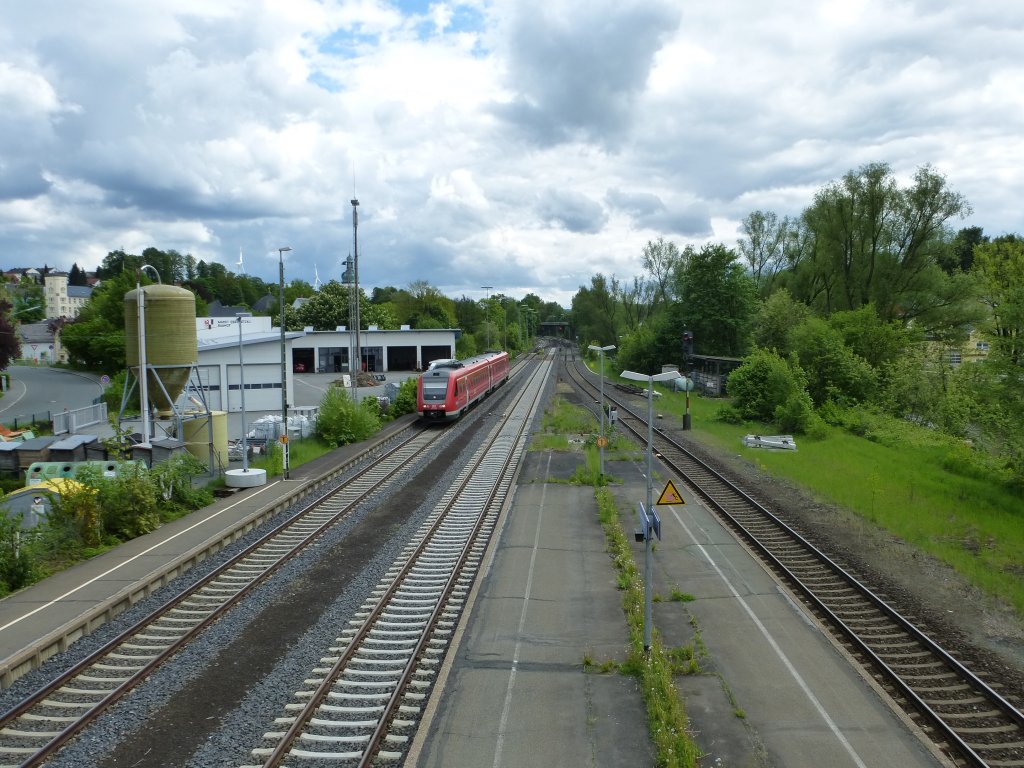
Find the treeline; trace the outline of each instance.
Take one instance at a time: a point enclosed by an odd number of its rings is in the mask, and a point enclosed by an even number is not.
[[[196,316],[205,316],[214,302],[271,317],[274,324],[280,326],[280,286],[249,275],[234,274],[221,264],[197,261],[192,256],[150,247],[137,256],[120,250],[110,252],[96,272],[100,282],[77,318],[56,325],[73,366],[115,374],[126,367],[124,315],[124,295],[138,284],[147,285],[153,282],[151,270],[138,271],[144,265],[154,266],[164,284],[178,284],[196,294]],[[555,302],[544,302],[532,292],[519,300],[499,293],[480,300],[464,297],[452,300],[424,281],[413,281],[405,288],[374,288],[370,294],[359,288],[360,326],[364,330],[372,324],[382,329],[397,329],[406,324],[412,329],[459,328],[462,332],[457,342],[457,354],[462,358],[490,348],[504,348],[513,353],[527,347],[541,322],[567,320],[567,312]],[[285,325],[290,331],[311,327],[317,330],[332,330],[339,326],[349,326],[351,286],[333,280],[317,288],[304,281],[295,279],[285,286]],[[305,299],[299,307],[294,306],[297,299]]]
[[[773,212],[755,211],[743,219],[741,239],[733,247],[720,243],[681,249],[662,239],[647,243],[640,258],[645,272],[628,282],[598,274],[573,297],[571,318],[582,345],[618,345],[617,366],[643,372],[660,372],[662,363],[684,364],[683,331],[692,331],[696,354],[742,358],[745,362],[728,380],[733,402],[722,417],[759,420],[784,430],[814,434],[825,422],[870,432],[865,420],[874,412],[912,420],[967,440],[980,449],[971,456],[1024,488],[1024,374],[1020,350],[1024,325],[1024,240],[1013,234],[989,238],[977,227],[955,229],[954,223],[972,213],[967,201],[930,167],[921,167],[908,185],[900,185],[887,165],[871,163],[820,189],[799,218],[780,217]]]

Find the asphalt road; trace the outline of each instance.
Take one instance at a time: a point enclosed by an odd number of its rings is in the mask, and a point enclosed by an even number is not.
[[[33,418],[37,421],[49,421],[52,413],[91,405],[94,399],[104,391],[97,375],[42,366],[11,365],[8,370],[10,377],[10,386],[0,399],[0,421],[6,424],[22,426],[31,423]]]

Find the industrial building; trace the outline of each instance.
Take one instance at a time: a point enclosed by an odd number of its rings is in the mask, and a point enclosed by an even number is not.
[[[270,317],[244,317],[240,318],[206,317],[195,320],[198,349],[197,369],[210,410],[233,412],[241,410],[240,382],[244,376],[246,410],[250,412],[280,412],[282,379],[280,327],[274,328]],[[420,370],[432,360],[454,357],[458,330],[412,330],[406,327],[400,330],[380,330],[372,326],[359,334],[363,370],[375,373]],[[319,373],[350,373],[349,359],[353,333],[341,327],[334,331],[290,331],[285,334],[285,372],[286,402],[293,403],[293,377]],[[239,322],[241,322],[241,350],[239,336]]]

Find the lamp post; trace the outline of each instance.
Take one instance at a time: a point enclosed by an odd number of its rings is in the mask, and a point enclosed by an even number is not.
[[[242,462],[243,468],[243,472],[248,473],[247,432],[246,416],[245,395],[243,348],[243,332],[242,325],[244,317],[251,317],[251,313],[245,312],[236,314],[239,332],[239,364],[240,386],[241,430]]]
[[[291,246],[279,247],[279,289],[280,311],[281,378],[282,393],[281,397],[282,411],[282,432],[281,439],[283,469],[284,480],[289,479],[289,456],[287,414],[287,386],[286,353],[285,308],[283,253],[291,251]]]
[[[653,513],[653,448],[653,403],[654,383],[671,380],[679,375],[676,371],[670,371],[654,375],[647,375],[624,370],[620,375],[626,379],[647,382],[648,410],[648,435],[646,459],[647,468],[646,501],[645,514],[650,521]],[[645,525],[644,530],[648,532],[645,538],[645,598],[644,621],[644,644],[645,652],[649,652],[652,644],[653,566],[653,539],[650,525]]]
[[[248,452],[245,393],[243,345],[243,319],[252,317],[250,312],[236,313],[239,331],[239,381],[240,399],[242,466],[242,470],[230,469],[225,472],[225,484],[229,487],[244,488],[261,486],[266,483],[266,470],[258,468],[250,469],[248,462]]]
[[[599,352],[600,360],[600,439],[598,444],[600,453],[600,473],[603,478],[604,472],[604,448],[606,443],[605,436],[605,431],[604,378],[604,352],[616,349],[615,345],[599,346],[589,344],[588,349]]]
[[[159,285],[161,282],[160,275],[154,266],[146,264],[137,269],[137,295],[139,343],[140,397],[140,408],[142,423],[142,446],[149,447],[151,434],[148,395],[148,366],[146,354],[145,295],[141,285],[141,273],[147,269],[152,270]]]
[[[350,298],[350,311],[354,322],[352,330],[354,341],[352,353],[349,366],[352,371],[352,404],[358,404],[358,377],[362,367],[360,333],[359,294],[358,269],[358,209],[359,203],[358,199],[354,198],[350,201],[352,208],[353,240],[353,286]]]
[[[488,315],[489,307],[489,294],[493,286],[485,285],[480,288],[486,291],[485,308],[485,326],[487,334],[487,347],[490,348],[490,327]]]

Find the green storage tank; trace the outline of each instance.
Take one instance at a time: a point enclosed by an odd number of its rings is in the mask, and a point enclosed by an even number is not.
[[[169,414],[188,381],[192,367],[197,361],[197,341],[195,325],[195,297],[192,292],[177,286],[154,284],[127,292],[124,297],[127,365],[136,369],[140,364],[138,306],[140,289],[144,294],[146,343],[145,354],[147,366],[168,366],[172,367],[150,368],[147,383],[149,400],[161,414]]]

